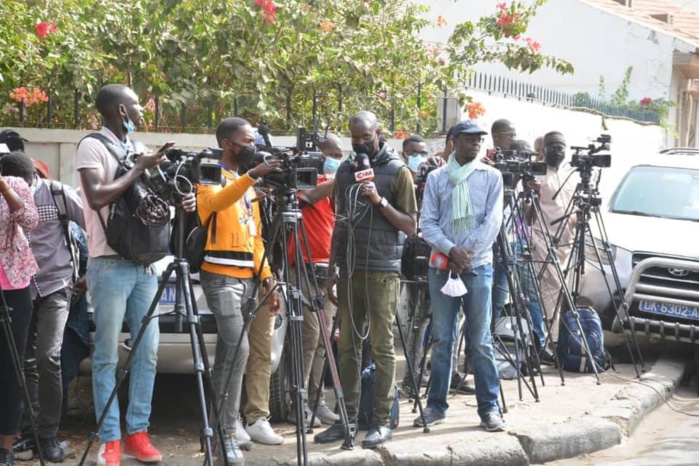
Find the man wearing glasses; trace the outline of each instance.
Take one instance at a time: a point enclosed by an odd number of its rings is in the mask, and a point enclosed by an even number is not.
[[[431,382],[425,414],[425,425],[433,425],[444,421],[448,409],[447,396],[451,377],[455,335],[460,310],[463,305],[467,321],[468,341],[476,387],[476,396],[481,426],[491,432],[505,430],[505,425],[498,408],[499,378],[494,356],[491,332],[492,247],[501,225],[503,204],[503,177],[496,169],[477,159],[486,133],[473,121],[465,120],[455,125],[451,132],[454,143],[454,150],[445,166],[433,171],[428,175],[420,219],[423,236],[432,248],[432,254],[439,253],[449,256],[449,271],[429,267],[428,279],[432,309],[432,335]],[[450,276],[450,272],[461,278],[468,291],[465,295],[456,297],[444,294],[441,290]],[[423,426],[422,418],[414,420],[414,426]]]

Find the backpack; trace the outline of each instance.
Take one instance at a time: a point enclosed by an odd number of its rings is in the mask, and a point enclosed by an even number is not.
[[[217,214],[215,211],[202,226],[198,213],[194,213],[195,219],[195,226],[189,229],[185,241],[183,256],[188,261],[191,273],[196,273],[200,271],[201,265],[206,254],[205,249],[209,233],[209,226],[212,225],[212,243],[216,243],[216,220]]]
[[[363,370],[361,374],[361,392],[358,416],[358,430],[369,430],[373,424],[373,413],[375,409],[375,391],[376,367],[374,362],[373,362]],[[390,412],[390,429],[392,430],[398,427],[399,423],[399,393],[397,387],[394,386],[394,400]]]
[[[598,315],[593,309],[586,307],[581,307],[576,309],[591,355],[587,353],[577,321],[572,311],[567,311],[562,314],[561,319],[559,337],[557,348],[559,359],[563,369],[567,371],[585,373],[594,372],[593,361],[597,368],[597,372],[605,372],[611,365],[611,357],[604,347],[604,339],[601,321]]]
[[[67,205],[63,184],[51,179],[50,186],[52,196],[58,212],[58,217],[63,229],[66,247],[68,248],[70,254],[72,266],[72,282],[74,283],[79,277],[80,255],[79,247],[76,239],[72,233],[69,226],[69,219],[67,215]]]
[[[167,220],[156,224],[147,224],[134,214],[141,208],[162,208],[165,203],[139,178],[131,184],[123,194],[113,203],[109,207],[109,215],[106,221],[102,217],[101,212],[97,209],[97,215],[104,230],[107,244],[121,256],[139,265],[149,265],[165,257],[169,252],[170,232],[169,207],[167,207]],[[93,133],[85,137],[99,140],[115,158],[119,165],[115,179],[125,174],[129,169],[124,162],[125,153],[105,136],[99,133]]]
[[[428,264],[431,252],[431,248],[427,242],[420,236],[414,235],[406,239],[404,243],[401,261],[401,272],[404,278],[408,280],[426,279],[428,271]]]

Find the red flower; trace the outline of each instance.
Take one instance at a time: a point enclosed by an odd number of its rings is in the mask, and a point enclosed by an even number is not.
[[[497,9],[502,10],[506,10],[507,6],[505,2],[501,3],[500,2],[497,6]]]
[[[35,29],[38,36],[42,39],[48,35],[56,31],[57,27],[56,23],[49,23],[41,21],[36,24]]]
[[[538,52],[541,48],[541,47],[540,43],[536,41],[529,37],[528,37],[524,39],[529,49],[535,52]]]
[[[261,17],[267,20],[272,25],[275,21],[275,16],[278,8],[276,4],[275,4],[273,0],[255,0],[255,3],[262,8]]]
[[[645,106],[650,105],[654,102],[653,101],[650,97],[646,97],[642,99],[639,102],[641,106]]]
[[[39,89],[34,89],[30,90],[24,87],[20,87],[13,90],[10,94],[10,98],[18,102],[22,103],[28,107],[32,105],[36,104],[40,102],[46,102],[49,100],[47,95]]]

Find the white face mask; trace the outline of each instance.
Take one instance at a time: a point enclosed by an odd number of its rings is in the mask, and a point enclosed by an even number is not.
[[[415,173],[419,173],[419,167],[422,163],[426,163],[428,158],[426,154],[418,154],[414,155],[410,155],[408,158],[408,166],[411,171]]]

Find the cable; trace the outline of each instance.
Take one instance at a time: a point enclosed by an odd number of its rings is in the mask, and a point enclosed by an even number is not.
[[[347,218],[343,219],[347,226],[347,244],[346,259],[348,276],[347,279],[347,295],[350,318],[353,332],[362,342],[369,337],[370,323],[367,327],[366,332],[361,332],[357,328],[352,311],[353,307],[352,285],[352,279],[354,272],[356,258],[355,243],[355,227],[366,215],[368,211],[371,211],[371,205],[360,198],[360,192],[361,184],[351,184],[345,192],[345,197],[348,202],[346,207],[347,213]]]
[[[699,417],[699,414],[695,414],[682,411],[677,409],[672,406],[656,388],[650,385],[639,380],[627,379],[623,377],[607,372],[607,374],[622,381],[634,383],[645,386],[653,390],[670,409],[676,413],[691,417]]]

